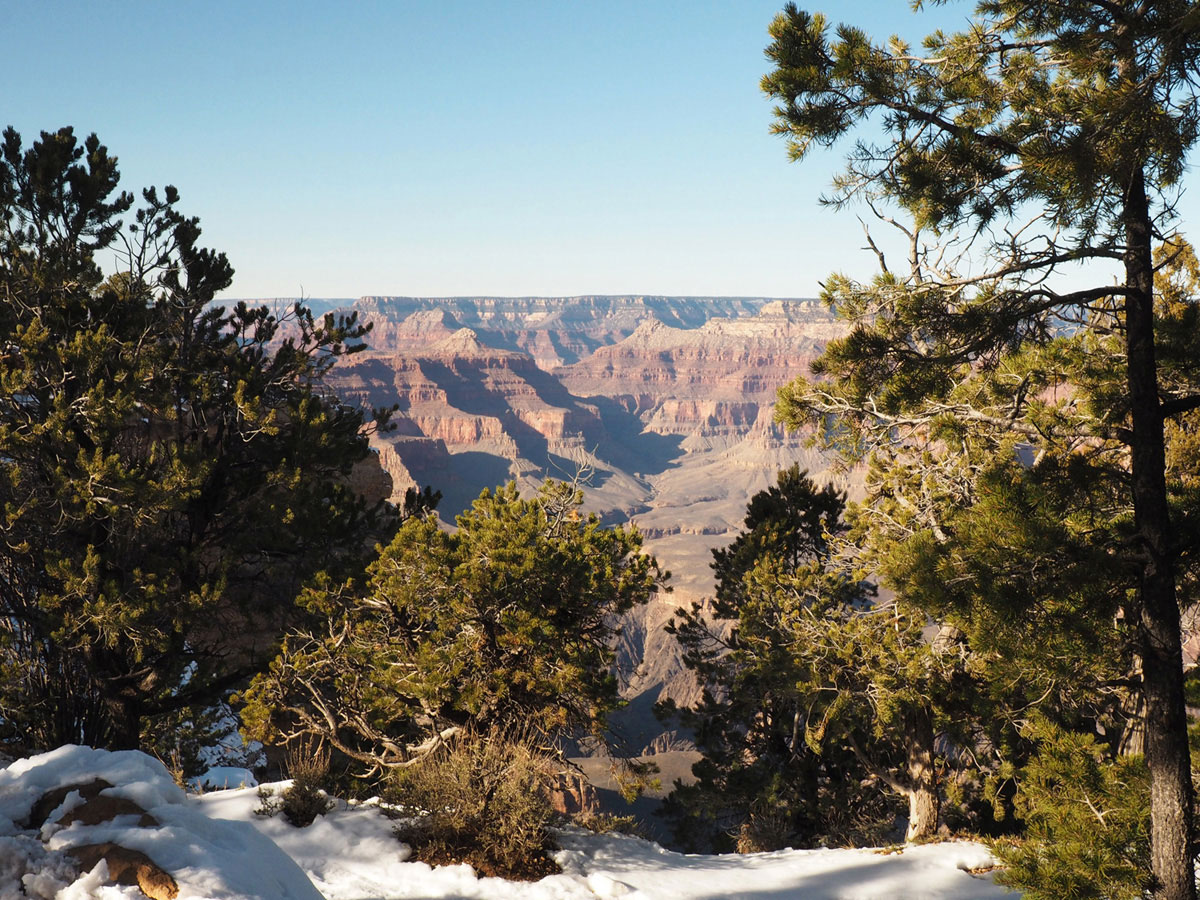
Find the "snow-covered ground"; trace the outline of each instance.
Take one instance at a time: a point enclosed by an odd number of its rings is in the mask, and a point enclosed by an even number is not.
[[[67,747],[0,769],[0,900],[112,900],[142,896],[138,888],[103,886],[101,871],[76,875],[64,851],[73,846],[110,841],[142,851],[178,879],[181,898],[263,898],[269,900],[367,900],[391,898],[486,898],[490,900],[589,900],[608,897],[629,900],[787,900],[981,900],[1016,897],[990,880],[968,872],[991,862],[985,848],[965,841],[928,845],[887,853],[868,850],[811,850],[737,856],[682,855],[635,838],[569,829],[561,834],[557,859],[564,872],[529,884],[477,877],[468,866],[433,867],[407,860],[408,849],[393,838],[391,823],[373,803],[338,807],[306,829],[296,829],[281,818],[254,815],[260,801],[254,788],[217,791],[197,797],[181,793],[160,763],[144,755]],[[119,786],[107,792],[137,802],[162,824],[158,827],[139,827],[128,816],[100,826],[46,824],[41,835],[19,828],[37,799],[50,787],[88,781],[97,776]],[[77,801],[69,797],[48,821],[52,824]]]

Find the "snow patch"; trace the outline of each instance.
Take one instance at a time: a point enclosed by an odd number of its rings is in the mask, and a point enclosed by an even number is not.
[[[20,897],[22,884],[29,895],[57,900],[111,900],[118,897],[141,897],[140,890],[103,886],[104,873],[97,870],[80,875],[66,851],[78,846],[108,842],[142,852],[178,880],[181,900],[205,898],[209,900],[322,900],[321,895],[291,858],[249,823],[210,819],[195,797],[188,797],[173,782],[165,767],[157,760],[135,751],[113,752],[69,746],[13,764],[0,772],[0,826],[14,843],[10,864],[0,868],[0,900]],[[101,778],[115,785],[102,793],[131,799],[161,823],[161,827],[139,827],[131,815],[90,827],[79,823],[55,831],[44,846],[32,832],[19,830],[35,803],[49,789],[90,780]]]
[[[409,850],[394,837],[392,823],[376,803],[341,803],[306,829],[297,829],[281,817],[255,815],[261,801],[253,788],[217,791],[198,797],[183,795],[159,762],[139,753],[113,753],[69,746],[0,770],[0,900],[122,900],[140,896],[138,889],[105,886],[102,866],[82,874],[64,851],[81,844],[111,841],[146,854],[178,880],[181,900],[399,900],[403,898],[460,898],[492,900],[810,900],[1012,900],[1016,895],[969,871],[993,863],[986,848],[966,841],[923,845],[886,853],[872,850],[815,850],[720,856],[685,855],[633,837],[567,828],[559,833],[560,850],[555,854],[563,873],[530,883],[480,877],[467,865],[433,867],[409,860]],[[162,824],[156,828],[140,828],[124,819],[91,827],[76,823],[54,833],[44,845],[34,832],[20,829],[35,801],[49,789],[100,777],[118,786],[105,792],[136,801]]]
[[[188,780],[189,786],[197,792],[219,790],[247,788],[253,788],[258,786],[258,781],[250,770],[242,767],[226,766],[214,766],[201,775],[195,776]]]

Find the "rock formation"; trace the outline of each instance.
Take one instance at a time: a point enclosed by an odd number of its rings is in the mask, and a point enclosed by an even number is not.
[[[108,780],[97,778],[91,780],[58,786],[42,794],[33,805],[25,824],[28,829],[40,829],[44,840],[48,834],[73,825],[96,826],[126,816],[140,828],[158,827],[160,823],[139,805],[126,797],[103,793],[114,787]],[[175,879],[144,853],[109,841],[101,843],[70,846],[66,851],[86,871],[93,869],[102,861],[106,864],[106,882],[120,885],[137,886],[150,900],[172,900],[180,893]],[[57,810],[59,814],[50,826],[46,824]]]
[[[623,339],[649,318],[682,328],[697,328],[715,315],[737,316],[751,314],[767,301],[755,298],[689,298],[642,296],[585,296],[565,298],[528,297],[524,298],[464,297],[438,298],[394,297],[364,297],[351,307],[363,318],[376,324],[370,339],[371,346],[380,351],[406,351],[422,329],[432,334],[440,327],[451,331],[464,327],[476,330],[484,342],[492,347],[528,352],[544,370],[575,362],[601,347]]]
[[[111,884],[137,886],[145,896],[153,900],[173,900],[179,893],[178,885],[174,877],[160,867],[144,853],[106,841],[102,844],[75,846],[67,852],[79,862],[84,870],[91,870],[102,861],[106,864],[107,879]]]

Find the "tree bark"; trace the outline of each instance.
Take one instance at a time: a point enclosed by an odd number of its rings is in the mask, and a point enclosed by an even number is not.
[[[1126,299],[1125,307],[1129,396],[1132,422],[1131,469],[1133,503],[1141,556],[1139,633],[1142,655],[1145,708],[1145,757],[1151,777],[1151,863],[1156,882],[1153,895],[1160,900],[1196,900],[1191,828],[1193,801],[1187,734],[1179,608],[1176,595],[1172,532],[1166,487],[1164,425],[1159,396],[1154,336],[1153,279],[1150,217],[1143,172],[1139,167],[1130,180],[1124,206]]]
[[[1118,743],[1118,752],[1123,756],[1144,756],[1146,723],[1145,706],[1145,695],[1142,682],[1143,672],[1139,649],[1129,673],[1130,687],[1121,692],[1121,710],[1126,722]]]
[[[910,787],[908,792],[909,806],[909,819],[905,837],[906,842],[927,840],[935,836],[940,812],[940,803],[934,761],[934,737],[931,719],[925,710],[913,712],[909,720],[907,729],[907,770]]]
[[[136,750],[141,748],[140,738],[142,715],[140,702],[136,699],[127,697],[115,697],[107,701],[111,722],[110,738],[107,742],[107,750]]]

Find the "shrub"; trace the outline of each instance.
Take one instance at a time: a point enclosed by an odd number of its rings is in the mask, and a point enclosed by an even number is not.
[[[447,730],[470,722],[483,733],[492,726],[521,721],[548,733],[603,735],[608,714],[622,705],[614,668],[620,616],[650,598],[666,577],[653,559],[642,553],[637,530],[603,526],[597,517],[581,512],[582,493],[567,484],[548,482],[534,498],[521,498],[515,484],[482,495],[457,520],[457,531],[447,534],[431,516],[412,515],[370,568],[368,583],[323,581],[305,596],[315,616],[326,620],[319,628],[291,633],[268,673],[256,679],[243,696],[246,736],[273,744],[305,733],[319,736],[357,766],[356,775],[374,775],[389,768],[418,766],[417,758]]]
[[[328,776],[330,763],[330,751],[315,741],[303,740],[287,751],[285,767],[293,783],[282,794],[281,810],[288,821],[298,827],[307,827],[319,816],[323,815],[332,808],[333,802],[324,791],[325,780]]]
[[[260,805],[253,810],[254,815],[270,818],[281,812],[282,798],[276,795],[275,790],[271,787],[263,785],[258,788],[257,793]]]
[[[741,854],[769,852],[787,848],[792,845],[792,818],[787,810],[775,808],[751,809],[746,820],[738,828],[736,836],[736,851]]]
[[[429,863],[467,862],[483,874],[514,878],[538,878],[559,870],[547,854],[551,846],[549,827],[553,813],[547,797],[547,785],[553,766],[532,735],[496,727],[485,733],[465,730],[416,765],[395,774],[387,796],[408,818],[396,829],[399,838],[412,846],[416,858]]]
[[[581,812],[570,817],[570,823],[597,834],[623,834],[651,840],[649,836],[633,815],[620,815],[604,812]]]

